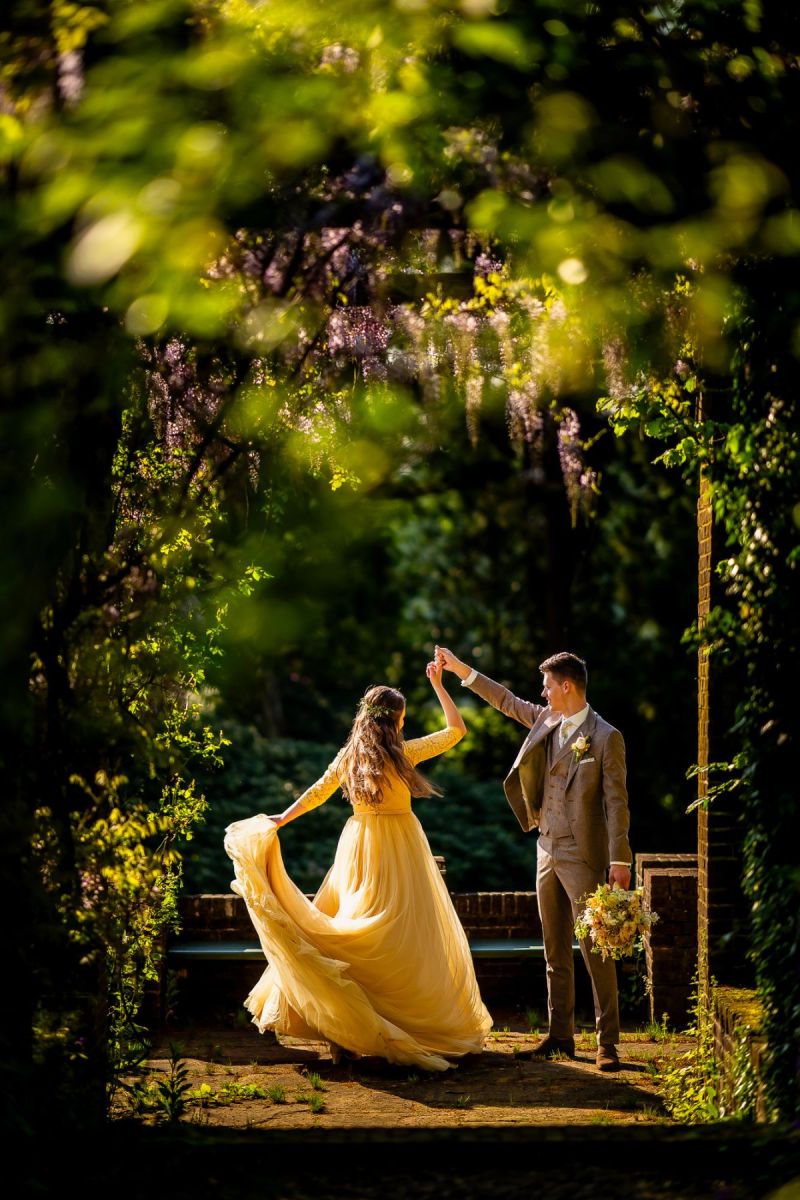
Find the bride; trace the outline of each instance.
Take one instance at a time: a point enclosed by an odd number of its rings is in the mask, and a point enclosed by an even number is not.
[[[411,807],[411,798],[440,795],[418,770],[416,765],[453,747],[467,732],[462,717],[442,684],[442,666],[429,662],[426,673],[443,709],[446,727],[431,735],[406,741],[402,733],[406,709],[403,694],[387,686],[371,687],[361,699],[348,741],[321,778],[280,815],[259,815],[228,826],[224,845],[236,868],[232,889],[244,897],[269,965],[244,1002],[256,1026],[304,1039],[329,1041],[334,1062],[343,1055],[376,1055],[394,1063],[417,1065],[428,1070],[446,1070],[454,1058],[480,1051],[493,1022],[480,997],[468,943],[421,826]],[[343,828],[334,862],[312,902],[290,880],[282,861],[277,829],[323,803],[341,786],[354,812]]]

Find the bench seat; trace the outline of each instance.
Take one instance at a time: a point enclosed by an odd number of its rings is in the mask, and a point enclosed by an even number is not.
[[[178,942],[168,947],[167,956],[176,963],[183,961],[235,961],[264,960],[263,950],[258,942],[248,941],[195,942]],[[473,959],[544,958],[544,946],[542,940],[509,938],[505,939],[476,939],[469,942]],[[573,952],[579,951],[579,944],[573,941]]]
[[[264,954],[261,945],[257,942],[234,941],[204,942],[179,942],[167,947],[167,955],[171,960],[186,961],[223,961],[264,960]]]
[[[532,939],[509,939],[477,939],[469,941],[473,959],[484,958],[544,958],[544,944],[542,940]],[[573,942],[573,952],[580,952],[580,947],[577,942]]]

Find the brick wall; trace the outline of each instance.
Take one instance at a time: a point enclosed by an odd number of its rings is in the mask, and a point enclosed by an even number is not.
[[[526,892],[479,892],[453,893],[451,899],[468,937],[495,938],[542,938],[535,892]],[[255,933],[243,899],[234,893],[186,895],[179,898],[179,911],[182,925],[181,938],[186,941],[254,940]]]
[[[254,938],[254,930],[244,900],[234,893],[219,894],[195,894],[179,896],[178,907],[181,924],[181,939],[187,941],[198,941],[219,942],[229,940],[250,940]]]
[[[743,1081],[741,1075],[743,1068],[750,1072],[754,1089],[754,1114],[757,1120],[767,1120],[763,1082],[763,1061],[766,1050],[766,1042],[761,1032],[762,1008],[755,991],[747,988],[719,987],[714,990],[713,1002],[714,1054],[720,1076],[720,1102],[725,1116],[741,1115]]]
[[[452,893],[451,899],[469,939],[480,938],[504,939],[517,938],[540,939],[542,935],[535,891],[523,892],[486,892]]]
[[[525,892],[467,892],[450,894],[454,906],[469,939],[542,938],[535,891]],[[543,960],[539,959],[500,960],[479,958],[475,962],[476,975],[484,998],[490,1007],[546,1010],[546,984]],[[233,893],[183,896],[178,900],[182,927],[180,936],[183,941],[252,941],[255,935],[244,901]],[[258,980],[263,964],[222,963],[196,963],[182,970],[185,978],[188,970],[200,985],[191,987],[193,1012],[208,1017],[223,1009],[240,1007],[243,984],[248,989]],[[575,975],[578,1009],[588,1012],[591,1008],[590,986],[585,972],[579,968]],[[202,991],[207,993],[210,1008],[206,1012]]]
[[[689,854],[639,853],[635,860],[636,885],[644,887],[647,902],[661,918],[645,941],[650,1017],[658,1022],[666,1011],[672,1025],[684,1025],[697,958],[697,856]],[[469,940],[529,938],[536,941],[542,936],[535,891],[518,892],[463,892],[450,895]],[[244,900],[233,893],[182,896],[179,900],[182,941],[250,941],[255,936]],[[541,959],[500,960],[478,958],[474,966],[486,1002],[507,1008],[545,1008],[546,1000],[544,965]],[[248,988],[257,982],[263,964],[218,963],[193,965],[192,972],[206,980],[208,993],[235,1006],[241,999],[245,970]],[[586,972],[579,967],[576,973],[577,1007],[585,1013],[592,1011]]]
[[[634,872],[636,888],[644,887],[644,873],[646,869],[651,867],[666,868],[678,868],[687,867],[696,871],[698,867],[698,855],[694,853],[674,853],[640,852],[635,855]]]

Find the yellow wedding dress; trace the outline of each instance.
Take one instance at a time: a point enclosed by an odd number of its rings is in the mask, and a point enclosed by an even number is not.
[[[393,771],[384,781],[382,802],[377,806],[357,805],[342,831],[334,862],[312,902],[290,880],[282,861],[277,828],[264,814],[233,823],[226,829],[225,848],[234,863],[236,878],[231,888],[244,898],[269,965],[244,1002],[260,1032],[268,1029],[309,1040],[326,1039],[358,1055],[376,1055],[394,1063],[417,1065],[428,1070],[444,1070],[453,1064],[448,1059],[479,1051],[493,1021],[481,1000],[468,943],[411,802],[407,787]],[[451,748],[463,736],[458,729],[450,728],[404,743],[406,755],[414,765]],[[306,811],[325,802],[340,785],[335,762],[301,798]]]

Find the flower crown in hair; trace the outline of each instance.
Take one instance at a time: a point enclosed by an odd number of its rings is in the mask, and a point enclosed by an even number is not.
[[[362,698],[359,704],[359,709],[371,717],[376,718],[393,715],[393,710],[383,705],[373,704]]]

